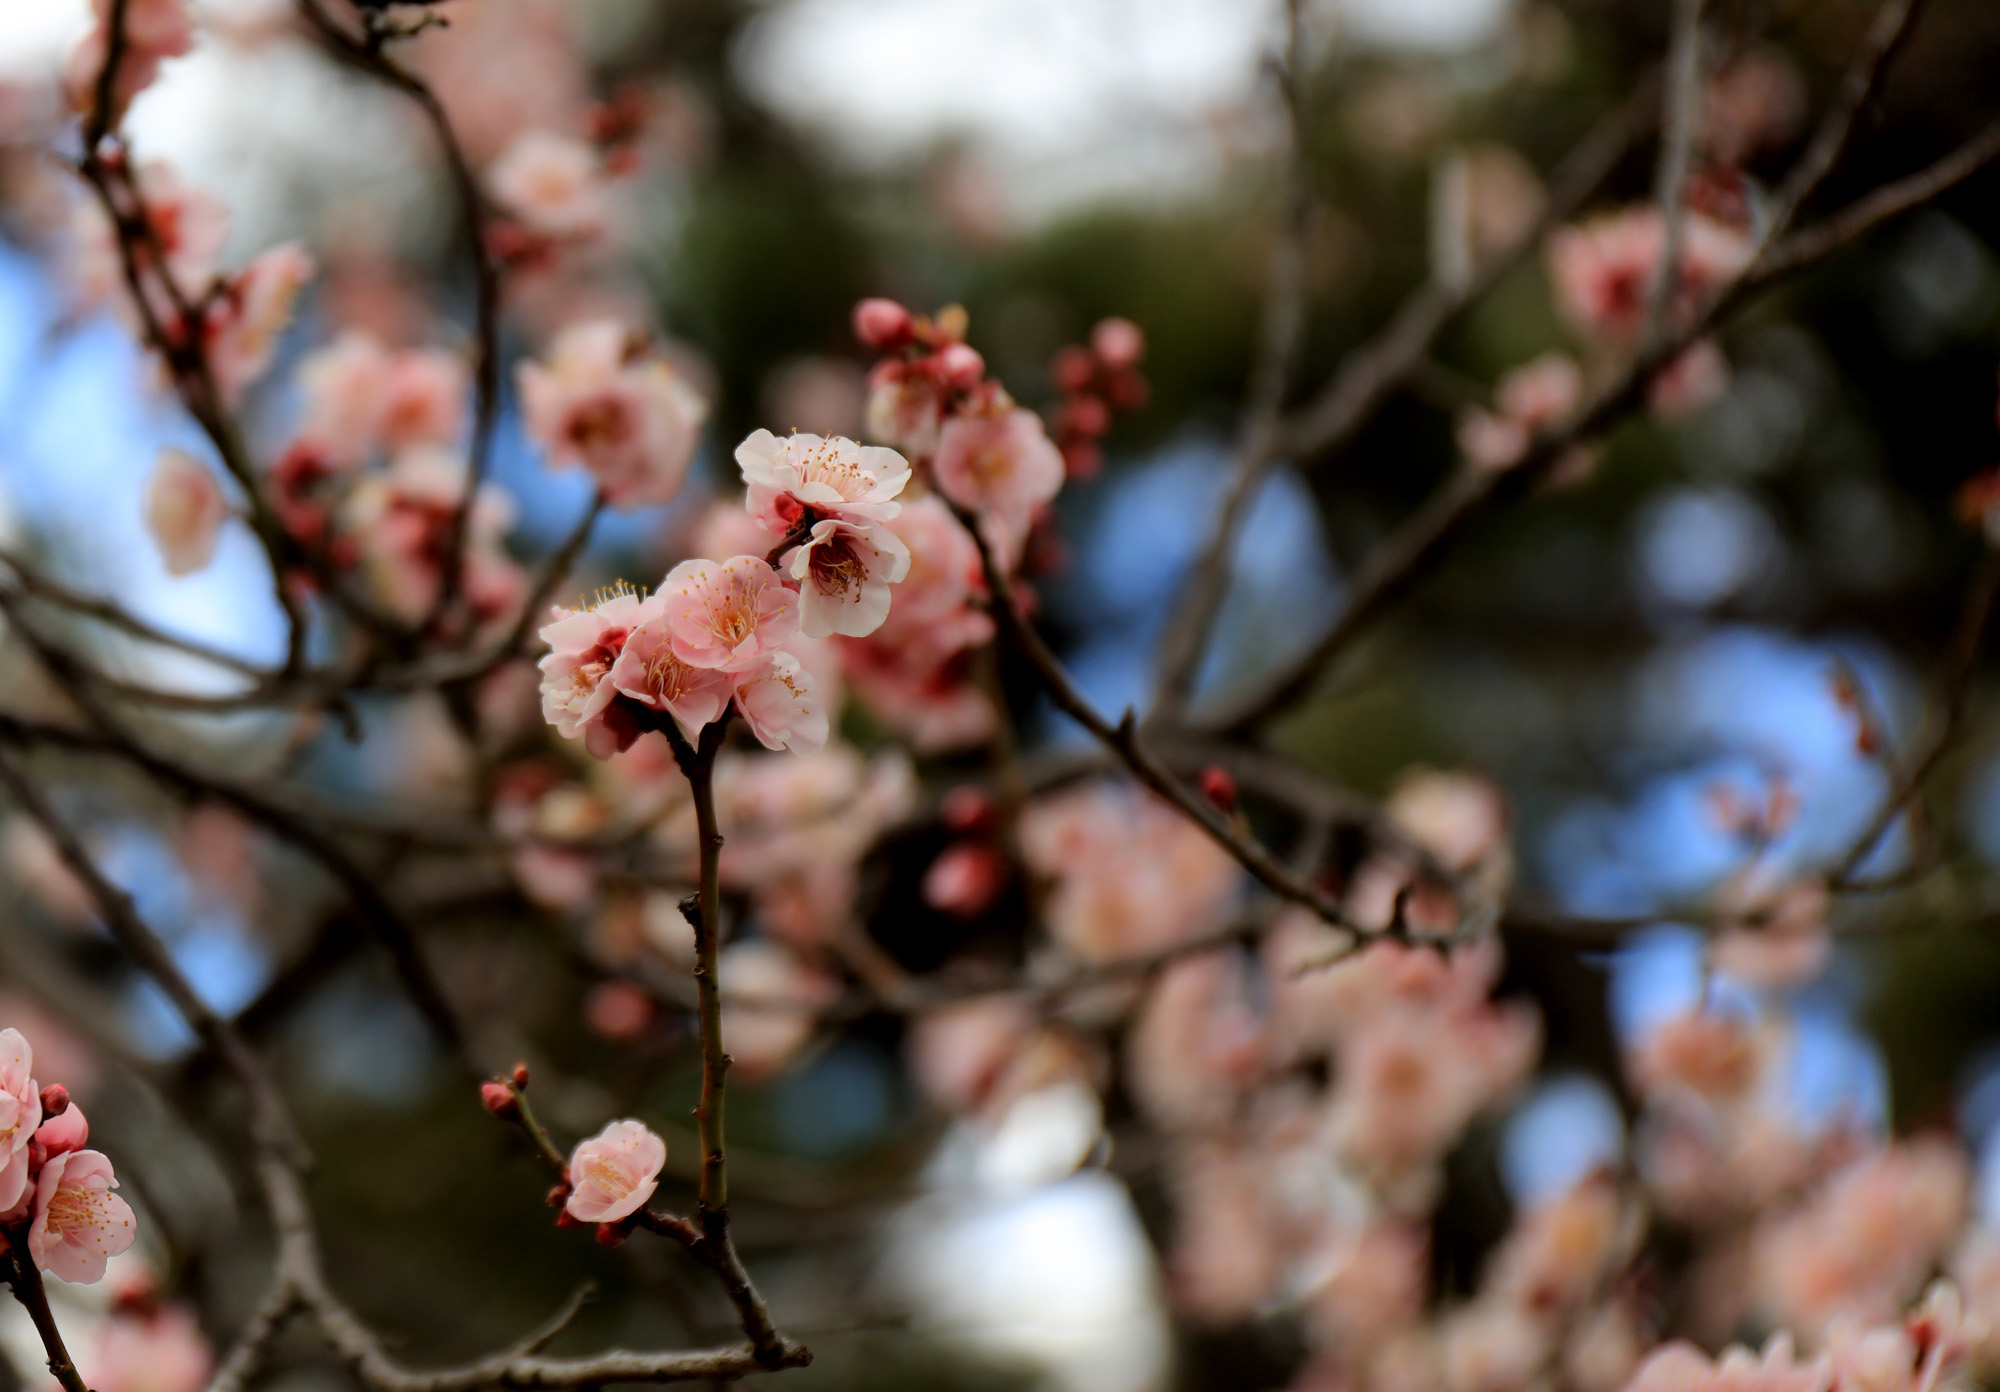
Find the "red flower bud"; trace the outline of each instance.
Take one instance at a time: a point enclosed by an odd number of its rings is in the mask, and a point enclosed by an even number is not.
[[[879,350],[895,349],[910,340],[912,332],[912,316],[900,303],[884,298],[870,298],[859,301],[853,312],[853,326],[857,337],[867,346]]]
[[[519,1115],[518,1097],[512,1086],[505,1082],[495,1080],[482,1083],[480,1090],[481,1104],[496,1117],[512,1120]]]
[[[595,1238],[598,1245],[608,1248],[620,1247],[628,1238],[629,1232],[620,1225],[613,1223],[604,1223],[597,1226]]]
[[[985,373],[984,358],[974,349],[962,343],[952,343],[937,354],[938,368],[947,385],[961,391],[969,391],[978,385]]]
[[[987,830],[992,826],[995,818],[995,808],[992,798],[983,790],[967,783],[951,788],[940,802],[940,816],[944,823],[954,830],[964,832]]]
[[[523,1062],[516,1065],[512,1071],[510,1077],[516,1089],[525,1089],[529,1086],[530,1074],[527,1065]]]
[[[1088,389],[1096,376],[1098,364],[1094,355],[1087,349],[1072,345],[1057,351],[1051,366],[1051,375],[1057,387],[1067,394],[1080,393]]]
[[[1087,394],[1073,396],[1064,403],[1061,416],[1062,430],[1095,437],[1105,434],[1111,424],[1111,411],[1101,398]]]
[[[41,1108],[44,1118],[51,1118],[62,1115],[70,1107],[70,1098],[65,1086],[58,1084],[52,1084],[43,1088],[40,1093]]]
[[[571,1187],[566,1181],[552,1186],[546,1196],[546,1203],[553,1208],[561,1208],[566,1202],[572,1191]]]
[[[1205,799],[1226,813],[1235,811],[1238,799],[1238,788],[1235,779],[1225,770],[1215,765],[1208,765],[1201,771],[1199,783],[1201,792]]]
[[[565,1207],[556,1214],[555,1225],[561,1229],[579,1229],[589,1225],[572,1216]]]

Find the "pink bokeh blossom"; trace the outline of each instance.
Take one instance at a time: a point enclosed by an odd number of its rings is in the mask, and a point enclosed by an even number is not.
[[[162,450],[147,483],[143,502],[145,522],[160,549],[168,573],[179,577],[205,569],[213,560],[222,526],[230,511],[215,471],[185,451],[170,447]]]
[[[595,477],[609,504],[624,509],[659,506],[679,494],[709,410],[706,399],[640,337],[615,320],[599,319],[572,325],[557,336],[544,362],[524,361],[516,371],[527,429],[555,467],[582,466]]]

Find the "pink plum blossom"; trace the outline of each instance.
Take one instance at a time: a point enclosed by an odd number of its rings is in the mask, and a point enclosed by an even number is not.
[[[911,478],[910,462],[893,449],[860,445],[844,438],[797,433],[782,438],[760,428],[740,443],[734,454],[748,489],[747,507],[774,535],[787,535],[809,509],[816,518],[840,520],[863,528],[894,519],[902,508],[895,500]]]
[[[540,630],[539,636],[552,650],[540,660],[543,717],[566,739],[583,738],[590,753],[604,759],[632,744],[638,730],[614,726],[607,718],[619,688],[609,679],[633,630],[660,617],[664,602],[658,595],[642,599],[636,592],[620,588],[590,607],[572,610],[556,606],[554,620]]]
[[[1669,1020],[1654,1030],[1634,1059],[1633,1073],[1647,1089],[1677,1088],[1707,1100],[1727,1101],[1742,1097],[1758,1080],[1764,1059],[1758,1038],[1744,1022],[1724,1015],[1695,1012]]]
[[[692,666],[738,672],[760,669],[799,628],[799,600],[763,558],[742,554],[723,562],[686,560],[669,572],[658,591],[676,655]]]
[[[516,371],[527,429],[556,467],[579,465],[590,471],[612,506],[629,509],[661,505],[679,494],[709,410],[707,401],[640,337],[615,320],[599,319],[572,325],[556,337],[545,362],[525,361]]]
[[[866,408],[867,436],[916,459],[929,459],[937,450],[944,416],[945,386],[924,364],[892,359],[880,363],[870,372]]]
[[[829,735],[829,719],[814,695],[812,681],[795,655],[781,651],[770,654],[761,666],[735,673],[735,701],[738,710],[757,739],[769,750],[785,749],[806,755],[822,748]]]
[[[144,511],[146,524],[162,552],[168,574],[179,576],[201,571],[213,561],[221,528],[230,511],[215,471],[185,451],[170,447],[161,451],[145,490]]]
[[[1726,1349],[1719,1360],[1713,1360],[1692,1344],[1678,1341],[1662,1346],[1644,1360],[1625,1392],[1829,1392],[1835,1376],[1831,1362],[1823,1357],[1810,1363],[1798,1363],[1790,1333],[1774,1335],[1765,1346],[1761,1357],[1739,1344]]]
[[[207,1386],[214,1366],[213,1353],[190,1311],[178,1304],[165,1304],[147,1311],[121,1311],[101,1324],[94,1345],[79,1352],[78,1369],[95,1392],[200,1392]]]
[[[466,486],[468,464],[462,456],[440,447],[423,445],[400,453],[385,472],[365,474],[344,500],[340,519],[376,599],[386,608],[414,624],[432,610],[443,580],[450,531]],[[511,616],[525,588],[525,579],[499,543],[516,519],[513,500],[500,486],[489,482],[481,486],[470,514],[460,591],[479,620]]]
[[[669,711],[690,740],[723,713],[733,696],[734,684],[731,674],[723,670],[690,666],[674,653],[663,602],[656,598],[641,604],[648,617],[632,628],[609,674],[609,686],[650,709]]]
[[[890,585],[905,578],[910,565],[910,550],[888,526],[859,527],[830,517],[816,522],[805,540],[786,554],[782,563],[800,584],[799,621],[801,631],[814,639],[838,634],[860,638],[879,629],[891,609]]]
[[[1665,224],[1658,208],[1648,205],[1601,217],[1583,225],[1560,229],[1549,242],[1548,258],[1561,309],[1576,327],[1593,337],[1615,345],[1629,345],[1642,329],[1665,243]],[[1746,267],[1750,251],[1747,236],[1697,212],[1686,217],[1682,249],[1680,292],[1674,306],[1676,318],[1686,318],[1699,303]]]
[[[1053,882],[1044,910],[1053,936],[1079,958],[1095,964],[1171,947],[1217,924],[1235,903],[1244,882],[1240,865],[1195,825],[1149,793],[1130,787],[1096,782],[1030,803],[1019,819],[1021,850],[1030,868]]]
[[[1222,1126],[1261,1071],[1264,1039],[1260,1025],[1250,1005],[1250,990],[1240,961],[1228,955],[1210,953],[1174,964],[1154,985],[1128,1037],[1128,1083],[1139,1106],[1159,1125],[1176,1131]]]
[[[1551,352],[1505,374],[1495,390],[1495,411],[1473,410],[1461,422],[1458,429],[1459,446],[1470,463],[1477,469],[1494,470],[1507,468],[1520,460],[1537,433],[1568,418],[1581,399],[1584,379],[1576,363],[1565,354]]]
[[[996,416],[955,416],[943,426],[933,467],[938,488],[948,500],[980,517],[990,546],[1007,565],[1018,563],[1037,509],[1055,497],[1067,476],[1061,452],[1048,437],[1039,416],[1024,409],[1012,409]]]
[[[14,1209],[29,1190],[30,1143],[41,1120],[40,1095],[32,1077],[33,1048],[16,1028],[0,1030],[0,1214]]]
[[[285,243],[263,252],[225,286],[208,307],[204,324],[211,370],[225,401],[233,401],[268,369],[279,338],[290,324],[297,295],[317,269],[314,261],[297,243]]]
[[[28,1236],[28,1247],[37,1267],[67,1281],[90,1284],[102,1279],[108,1259],[129,1249],[136,1235],[136,1221],[129,1205],[111,1190],[117,1187],[110,1160],[98,1151],[81,1150],[51,1157],[42,1168],[35,1190],[33,1221]]]
[[[566,1172],[572,1190],[564,1205],[570,1216],[584,1223],[618,1222],[638,1211],[655,1192],[666,1157],[666,1143],[642,1123],[628,1118],[610,1122],[595,1136],[576,1145]]]
[[[519,135],[487,172],[485,182],[495,202],[536,233],[563,240],[584,240],[603,232],[607,216],[603,169],[598,155],[588,144],[535,128]]]

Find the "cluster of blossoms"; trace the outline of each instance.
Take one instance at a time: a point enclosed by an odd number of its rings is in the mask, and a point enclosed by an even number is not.
[[[1088,345],[1072,345],[1059,350],[1051,366],[1051,376],[1064,397],[1055,415],[1056,438],[1071,479],[1093,477],[1102,465],[1101,439],[1109,429],[1114,411],[1134,411],[1145,404],[1149,386],[1138,368],[1146,350],[1144,332],[1126,318],[1109,318],[1095,326]]]
[[[108,1260],[132,1247],[137,1223],[129,1205],[117,1194],[111,1161],[100,1152],[85,1148],[89,1133],[88,1122],[60,1083],[42,1087],[32,1077],[33,1051],[16,1029],[0,1030],[0,1238],[15,1252],[25,1251],[35,1267],[67,1281],[89,1283],[102,1279]]]

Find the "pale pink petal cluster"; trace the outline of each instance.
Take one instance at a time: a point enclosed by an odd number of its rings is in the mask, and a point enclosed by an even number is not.
[[[896,500],[911,479],[910,462],[893,449],[861,445],[848,439],[796,433],[782,438],[760,428],[736,448],[735,457],[748,488],[747,507],[775,535],[787,535],[809,511],[815,519],[834,519],[864,530],[897,517],[902,507]]]
[[[892,584],[904,579],[910,566],[910,551],[888,526],[859,527],[841,520],[827,519],[816,522],[804,541],[786,554],[783,563],[792,579],[800,584],[800,628],[808,637],[865,636],[878,630],[890,612]]]
[[[946,422],[940,433],[933,469],[939,491],[952,502],[979,517],[988,544],[1006,565],[1018,564],[1037,512],[1057,495],[1067,475],[1061,453],[1048,436],[1039,415],[1017,407],[995,415],[958,415]]]
[[[285,243],[261,253],[241,272],[226,282],[209,304],[203,322],[210,370],[225,401],[234,401],[268,370],[279,339],[291,322],[296,297],[317,270],[313,258],[297,243]]]
[[[1226,1122],[1265,1069],[1265,1053],[1262,1023],[1252,1008],[1250,986],[1242,961],[1231,955],[1207,954],[1180,962],[1168,969],[1151,989],[1126,1039],[1128,1084],[1138,1105],[1157,1125],[1178,1131],[1218,1127]]]
[[[597,1135],[579,1143],[572,1152],[566,1172],[571,1191],[565,1202],[566,1213],[584,1223],[616,1223],[640,1210],[655,1192],[667,1154],[665,1142],[642,1123],[628,1118],[609,1122]]]
[[[364,474],[343,500],[339,523],[376,601],[401,618],[415,623],[431,613],[443,584],[449,540],[467,482],[469,467],[463,456],[440,446],[417,446],[398,454],[386,470]],[[498,484],[482,483],[469,515],[460,590],[478,621],[511,618],[526,590],[525,576],[501,545],[516,520],[513,500]]]
[[[1503,469],[1518,463],[1537,434],[1569,418],[1582,398],[1583,376],[1576,362],[1565,354],[1553,351],[1505,374],[1495,389],[1495,411],[1473,410],[1459,421],[1458,442],[1469,463],[1482,471]]]
[[[824,747],[830,731],[829,716],[814,694],[813,682],[796,656],[780,650],[761,665],[735,674],[735,702],[750,731],[768,750],[786,749],[803,755]]]
[[[1631,1066],[1636,1081],[1649,1092],[1679,1090],[1710,1102],[1729,1103],[1745,1096],[1761,1080],[1768,1060],[1769,1042],[1742,1019],[1727,1015],[1697,1011],[1670,1019],[1655,1028],[1637,1052]]]
[[[190,1310],[180,1304],[163,1304],[144,1311],[121,1311],[102,1323],[93,1346],[79,1352],[78,1369],[94,1392],[203,1392],[214,1370],[214,1354]]]
[[[129,1249],[136,1237],[136,1221],[130,1206],[113,1191],[117,1186],[109,1159],[95,1150],[75,1150],[49,1157],[36,1182],[33,1219],[28,1235],[28,1248],[38,1268],[71,1282],[90,1283],[102,1279],[108,1259]]]
[[[743,674],[765,666],[799,628],[799,598],[763,558],[745,554],[724,561],[688,560],[671,570],[661,584],[659,595],[674,650],[685,663]]]
[[[15,1028],[0,1029],[0,1214],[16,1208],[30,1188],[30,1145],[42,1116],[38,1087],[31,1076],[33,1051],[26,1039]]]
[[[1181,813],[1136,787],[1092,783],[1031,803],[1022,813],[1018,829],[1022,853],[1031,869],[1051,882],[1044,910],[1054,938],[1083,961],[1106,962],[1168,948],[1218,924],[1237,901],[1244,881],[1240,865]]]
[[[612,506],[627,509],[656,506],[672,500],[681,490],[709,411],[708,401],[640,336],[615,320],[597,319],[575,324],[559,333],[544,362],[524,361],[516,371],[527,429],[555,467],[580,466],[590,471]]]
[[[1795,1210],[1768,1218],[1753,1240],[1754,1289],[1777,1323],[1816,1337],[1838,1317],[1875,1323],[1889,1319],[1912,1297],[1954,1244],[1967,1214],[1971,1176],[1964,1156],[1956,1146],[1941,1139],[1918,1139],[1885,1147],[1840,1171]]]
[[[442,349],[410,348],[390,349],[362,330],[348,330],[301,362],[298,377],[305,398],[298,436],[332,464],[350,468],[378,455],[395,456],[418,446],[450,446],[458,441],[465,420],[469,387],[467,368],[458,355]]]
[[[494,201],[533,232],[562,241],[582,241],[603,233],[608,219],[604,169],[597,151],[587,143],[540,129],[531,129],[520,134],[486,172],[485,183]]]
[[[1628,1385],[1625,1392],[1829,1392],[1835,1380],[1832,1362],[1824,1356],[1809,1363],[1799,1362],[1791,1335],[1783,1332],[1768,1340],[1761,1355],[1739,1344],[1726,1349],[1718,1361],[1690,1343],[1678,1341],[1660,1347],[1647,1358]]]
[[[542,674],[541,693],[543,716],[566,739],[583,739],[590,753],[603,759],[630,745],[639,732],[628,724],[615,725],[610,718],[619,687],[609,679],[634,631],[644,624],[660,624],[664,602],[657,596],[643,600],[636,592],[622,588],[603,596],[597,604],[574,609],[556,608],[554,620],[540,630],[539,637],[551,650],[538,663]]]
[[[672,714],[685,734],[692,738],[727,709],[735,688],[731,673],[715,668],[693,666],[676,655],[664,614],[664,597],[656,596],[640,603],[640,620],[632,628],[613,665],[607,685],[644,706]]]
[[[1628,1261],[1641,1234],[1636,1214],[1628,1207],[1616,1184],[1604,1175],[1588,1176],[1558,1197],[1543,1202],[1518,1215],[1514,1227],[1492,1257],[1486,1289],[1541,1315],[1572,1312],[1599,1290],[1609,1275]]]
[[[189,575],[206,568],[214,557],[221,528],[230,511],[215,471],[185,451],[170,447],[161,451],[147,484],[143,502],[145,523],[161,551],[169,575]]]
[[[1576,328],[1591,337],[1613,345],[1631,345],[1643,326],[1666,241],[1665,222],[1658,208],[1647,204],[1556,231],[1547,253],[1560,307]],[[1673,307],[1677,322],[1748,264],[1750,245],[1746,235],[1699,213],[1689,213],[1685,221],[1679,294]]]

